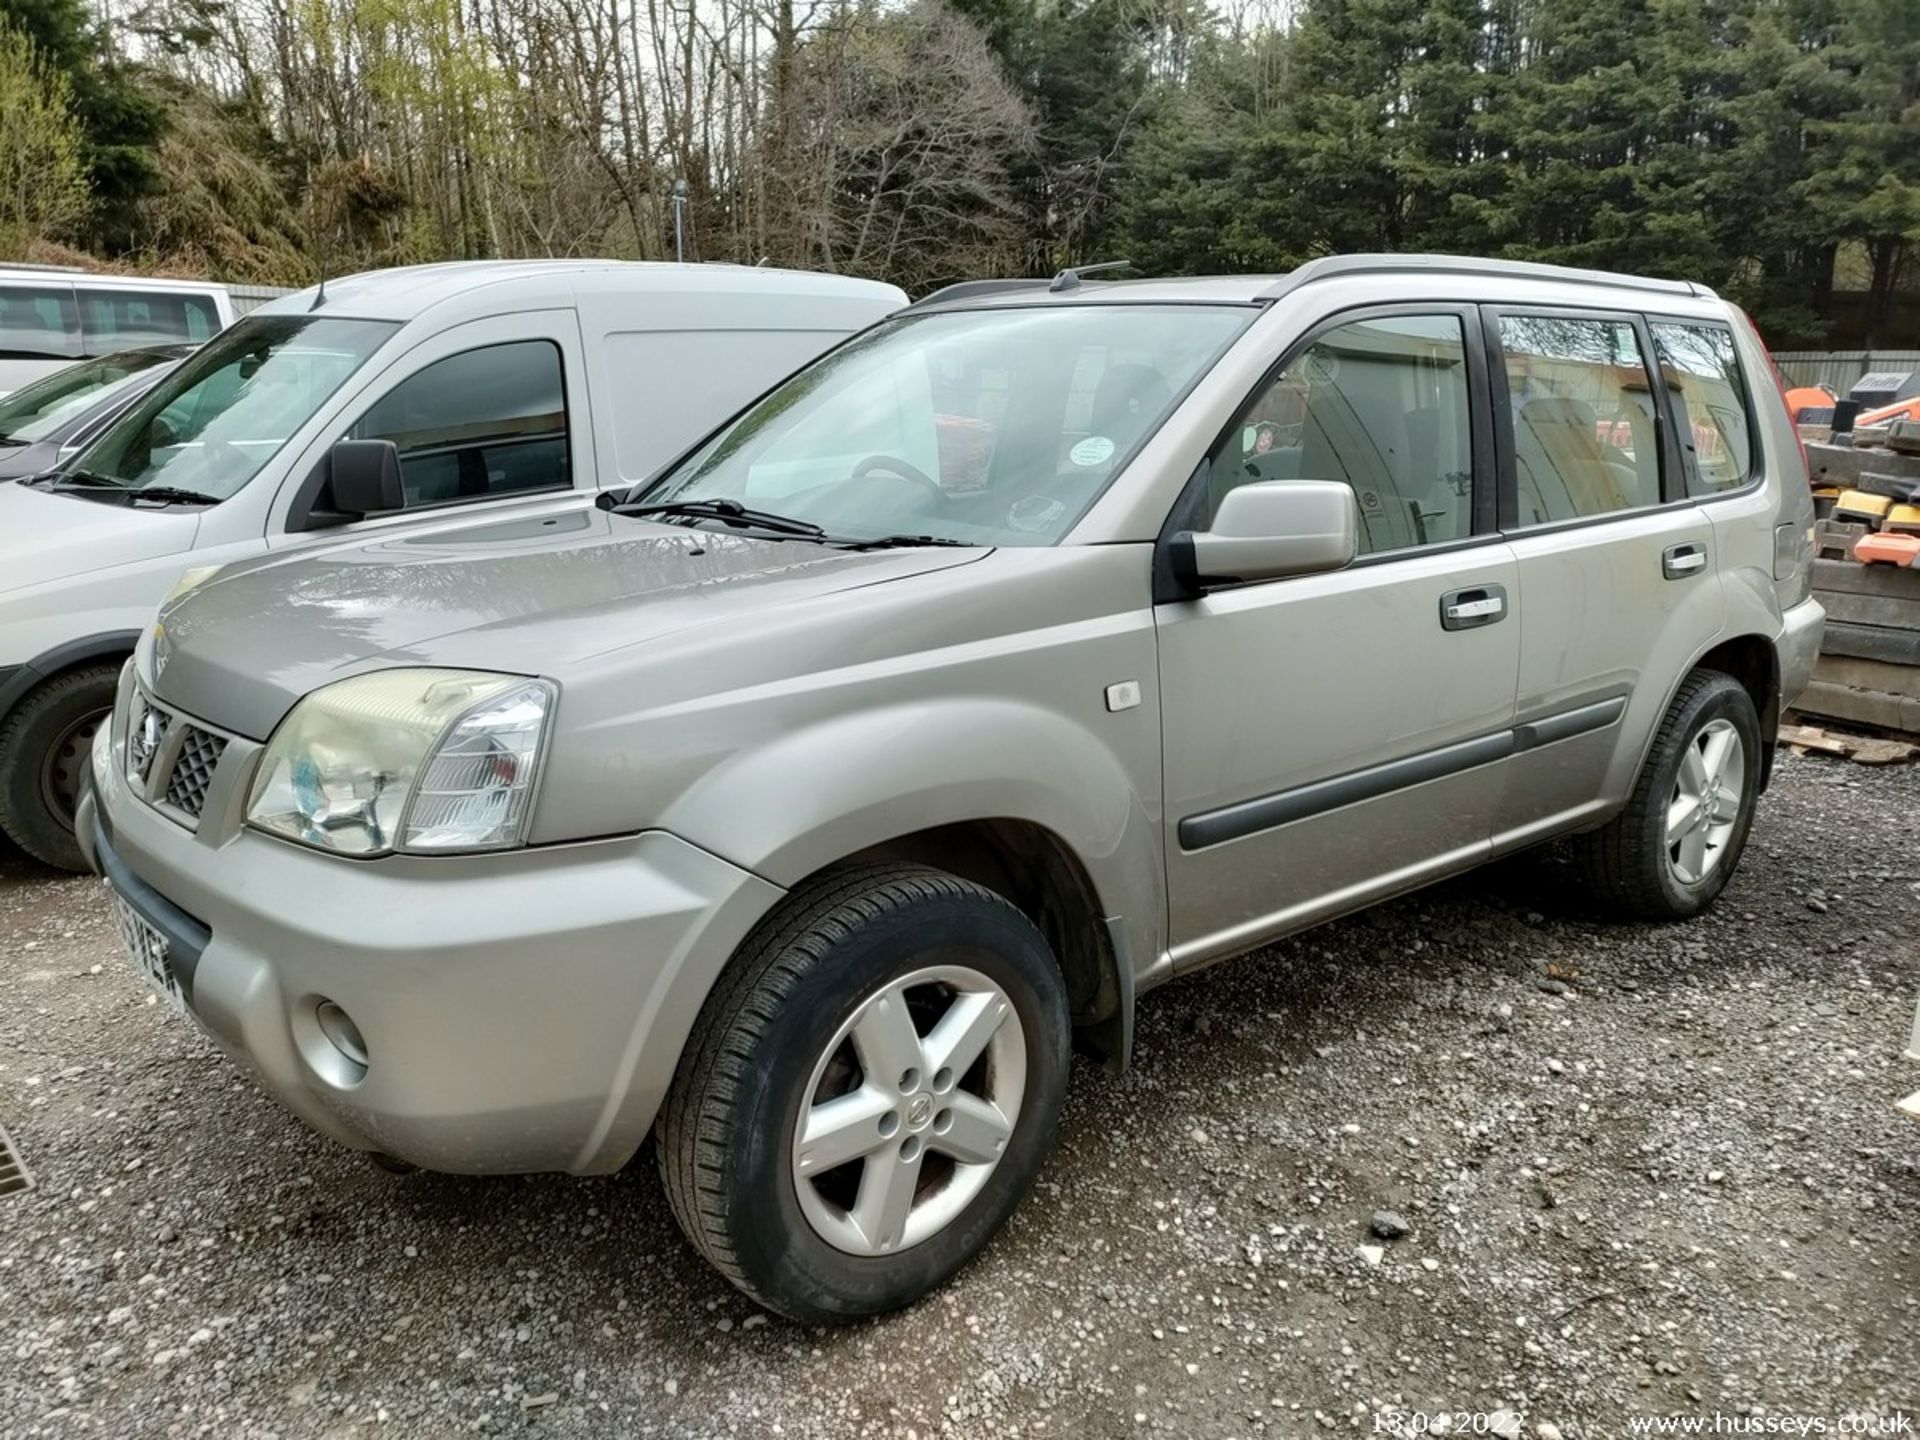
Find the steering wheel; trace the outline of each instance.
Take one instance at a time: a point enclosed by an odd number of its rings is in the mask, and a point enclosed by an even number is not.
[[[944,499],[945,493],[940,484],[911,463],[897,457],[877,453],[864,458],[854,468],[850,478],[859,479],[872,474],[887,474],[922,486],[938,498]]]

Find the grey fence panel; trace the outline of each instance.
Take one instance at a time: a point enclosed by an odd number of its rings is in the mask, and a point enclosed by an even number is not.
[[[295,292],[290,288],[269,286],[232,284],[226,287],[237,315],[243,315],[271,300]]]
[[[1776,352],[1772,357],[1793,385],[1823,385],[1843,397],[1862,376],[1873,371],[1920,371],[1920,350],[1880,350],[1876,349],[1833,352]]]

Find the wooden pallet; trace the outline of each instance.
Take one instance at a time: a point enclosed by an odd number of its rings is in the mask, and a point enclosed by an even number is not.
[[[1901,763],[1920,757],[1920,744],[1908,741],[1852,735],[1801,722],[1781,724],[1778,734],[1779,742],[1799,753],[1822,754],[1870,765]]]

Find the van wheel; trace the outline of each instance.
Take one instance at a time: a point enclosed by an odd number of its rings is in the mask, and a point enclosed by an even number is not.
[[[1718,671],[1696,671],[1685,680],[1661,724],[1627,808],[1605,827],[1576,839],[1577,852],[1592,890],[1607,907],[1625,916],[1655,920],[1683,919],[1703,911],[1725,888],[1739,862],[1751,827],[1759,792],[1762,745],[1759,723],[1750,695],[1738,681]]]
[[[759,1304],[797,1321],[843,1321],[897,1309],[939,1286],[982,1250],[1030,1186],[1058,1128],[1070,1057],[1068,1002],[1056,959],[1031,921],[998,894],[940,871],[910,865],[870,865],[834,872],[798,889],[751,934],[710,997],[686,1047],[662,1119],[659,1154],[665,1188],[679,1223],[702,1254]]]
[[[94,734],[112,711],[121,666],[116,663],[75,670],[54,678],[19,702],[0,726],[0,827],[23,851],[53,867],[82,872],[87,866],[74,835],[74,818],[89,763],[88,757]]]

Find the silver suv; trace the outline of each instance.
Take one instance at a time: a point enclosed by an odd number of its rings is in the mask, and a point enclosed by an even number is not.
[[[609,1172],[654,1131],[671,1204],[699,1250],[760,1303],[806,1321],[884,1312],[936,1287],[983,1247],[1034,1180],[1059,1120],[1072,1048],[1125,1065],[1137,996],[1170,977],[1556,836],[1572,836],[1596,897],[1629,916],[1681,919],[1712,903],[1738,864],[1771,763],[1776,716],[1806,682],[1824,622],[1809,594],[1812,514],[1806,472],[1764,348],[1739,311],[1695,285],[1440,257],[1339,257],[1277,277],[1125,283],[976,282],[937,294],[843,345],[763,398],[656,477],[575,514],[408,533],[312,556],[237,564],[168,603],[126,671],[80,825],[141,970],[302,1119],[345,1145],[438,1170]]]

